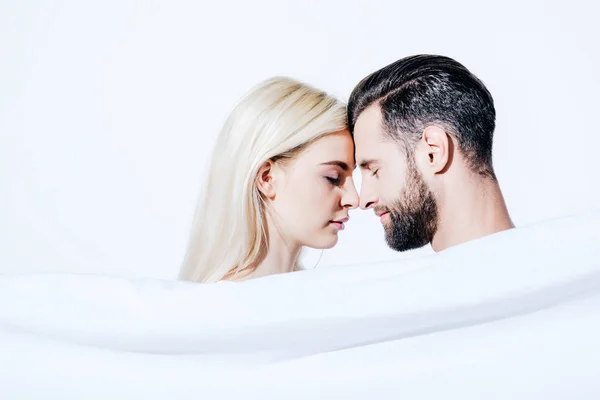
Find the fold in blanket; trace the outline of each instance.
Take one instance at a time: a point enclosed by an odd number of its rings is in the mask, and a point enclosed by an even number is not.
[[[266,398],[534,398],[600,398],[596,373],[600,360],[600,260],[595,254],[600,235],[600,210],[501,232],[418,259],[348,267],[338,267],[273,276],[227,285],[204,284],[72,274],[0,275],[0,381],[0,398],[228,398],[244,396]]]

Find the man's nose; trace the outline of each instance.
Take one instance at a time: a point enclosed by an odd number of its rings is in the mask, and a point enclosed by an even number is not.
[[[368,183],[363,180],[360,191],[359,198],[359,205],[361,209],[366,210],[373,207],[377,202],[377,197],[374,192],[372,188]]]

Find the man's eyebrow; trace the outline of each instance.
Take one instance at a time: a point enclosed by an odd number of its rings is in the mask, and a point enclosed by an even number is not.
[[[334,165],[339,167],[344,171],[350,171],[350,168],[347,163],[346,163],[342,161],[334,160],[336,161],[332,161],[321,163],[321,165]]]
[[[369,160],[364,160],[360,162],[359,167],[362,169],[368,169],[372,166],[371,165],[377,162],[377,160],[371,159],[367,159]]]

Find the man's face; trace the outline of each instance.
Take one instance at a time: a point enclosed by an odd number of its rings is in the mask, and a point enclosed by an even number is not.
[[[380,107],[376,104],[369,107],[359,115],[354,128],[355,155],[362,174],[362,184],[360,194],[360,208],[365,209],[373,208],[377,216],[379,216],[384,227],[386,240],[390,248],[399,251],[404,251],[421,247],[431,242],[437,229],[437,204],[432,192],[425,182],[414,161],[414,153],[406,155],[398,143],[386,137]]]

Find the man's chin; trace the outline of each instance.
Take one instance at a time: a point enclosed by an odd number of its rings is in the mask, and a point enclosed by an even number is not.
[[[403,237],[394,237],[386,233],[385,238],[388,247],[395,251],[402,252],[418,249],[423,247],[427,245],[430,241],[423,241],[425,240],[417,241],[411,238]]]

